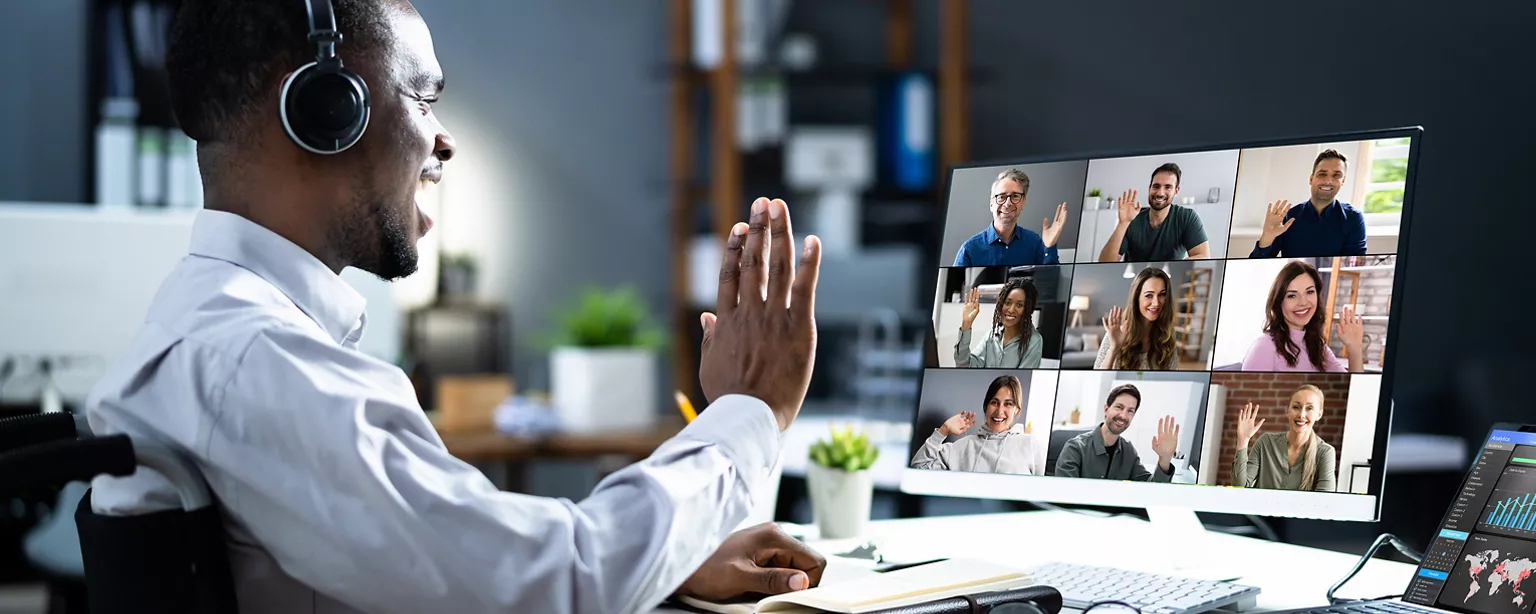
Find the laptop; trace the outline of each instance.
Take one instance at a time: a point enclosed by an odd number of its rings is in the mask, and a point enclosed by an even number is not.
[[[1423,559],[1401,596],[1389,599],[1353,601],[1330,606],[1288,611],[1294,613],[1422,614],[1426,612],[1472,614],[1531,614],[1536,606],[1536,425],[1494,424],[1463,481],[1458,496],[1447,511]]]

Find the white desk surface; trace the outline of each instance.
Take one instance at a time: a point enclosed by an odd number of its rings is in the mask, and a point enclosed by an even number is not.
[[[1021,512],[1013,513],[872,521],[867,539],[875,539],[889,559],[914,561],[945,557],[979,558],[1025,568],[1053,561],[1103,565],[1169,573],[1154,567],[1156,540],[1146,531],[1151,525],[1134,517],[1100,518],[1064,512]],[[1326,606],[1326,590],[1350,571],[1361,553],[1347,554],[1212,532],[1207,535],[1214,559],[1240,577],[1235,582],[1262,588],[1255,612]],[[1403,593],[1416,567],[1375,558],[1337,595],[1346,598],[1372,598]],[[808,538],[807,543],[824,554],[846,552],[866,539],[822,541]],[[654,612],[684,612],[664,607]]]

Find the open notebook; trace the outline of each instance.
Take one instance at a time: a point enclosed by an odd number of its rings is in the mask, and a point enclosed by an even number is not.
[[[1025,587],[1034,584],[1030,576],[1018,570],[988,562],[965,559],[954,559],[882,573],[829,558],[829,563],[817,588],[768,597],[754,602],[710,603],[684,597],[679,599],[692,607],[723,614],[753,614],[757,613],[810,614],[825,612],[857,614],[924,603],[963,595]]]

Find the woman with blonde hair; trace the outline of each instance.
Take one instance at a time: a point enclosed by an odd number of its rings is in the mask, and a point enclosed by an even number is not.
[[[1323,416],[1324,395],[1318,387],[1304,384],[1292,394],[1286,412],[1289,421],[1284,431],[1265,433],[1252,440],[1266,420],[1258,419],[1259,406],[1248,403],[1241,412],[1238,423],[1237,449],[1233,461],[1233,485],[1239,487],[1334,492],[1336,485],[1337,451],[1316,433],[1315,425]]]
[[[1127,370],[1177,370],[1180,365],[1174,331],[1174,318],[1170,303],[1171,279],[1166,272],[1155,267],[1146,267],[1134,278],[1125,310],[1116,306],[1101,320],[1106,334],[1095,363],[1095,369]]]

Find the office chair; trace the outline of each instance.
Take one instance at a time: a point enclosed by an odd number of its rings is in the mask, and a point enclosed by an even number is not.
[[[92,512],[90,487],[81,491],[74,514],[89,611],[96,614],[155,612],[188,614],[238,612],[221,515],[207,486],[193,465],[167,447],[150,442],[135,442],[124,434],[93,438],[83,416],[55,413],[0,420],[0,495],[36,488],[86,483],[98,475],[129,476],[141,466],[160,473],[178,489],[182,508],[133,516],[109,516]],[[67,513],[67,509],[59,509],[55,516]]]

